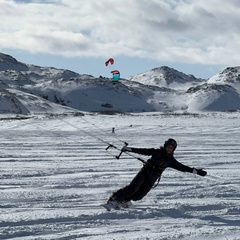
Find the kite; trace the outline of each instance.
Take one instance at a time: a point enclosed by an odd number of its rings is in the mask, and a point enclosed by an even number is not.
[[[113,81],[116,82],[120,79],[120,72],[118,70],[114,70],[110,72],[113,74]]]
[[[108,59],[105,63],[105,64],[107,67],[110,62],[112,66],[113,63],[114,65],[114,60],[115,59],[112,58]]]

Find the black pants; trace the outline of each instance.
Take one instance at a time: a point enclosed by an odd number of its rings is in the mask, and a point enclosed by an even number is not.
[[[132,200],[134,201],[141,200],[151,189],[156,181],[160,176],[161,175],[157,174],[151,166],[146,165],[141,168],[141,169],[129,184],[115,192],[114,192],[112,196],[114,196],[120,201],[128,201]]]

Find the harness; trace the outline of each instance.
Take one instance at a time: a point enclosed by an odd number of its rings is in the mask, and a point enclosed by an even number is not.
[[[151,168],[154,172],[155,173],[158,175],[157,182],[152,188],[156,188],[158,185],[160,181],[162,173],[165,169],[166,168],[162,168],[158,166],[152,162],[151,161],[147,161],[144,165],[146,167]],[[147,179],[147,176],[146,177]]]

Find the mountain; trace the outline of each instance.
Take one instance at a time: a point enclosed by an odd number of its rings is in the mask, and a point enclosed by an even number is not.
[[[209,84],[221,84],[226,85],[224,84],[230,85],[235,88],[239,93],[240,89],[240,66],[236,67],[229,67],[225,69],[221,72],[210,78],[207,82]]]
[[[239,110],[240,108],[240,99],[239,92],[233,87],[229,85],[221,84],[206,84],[208,83],[201,85],[188,89],[187,93],[189,93],[191,97],[190,97],[188,105],[188,111],[230,111]]]
[[[172,68],[170,68],[166,66],[161,66],[163,67],[155,68],[145,73],[141,73],[129,78],[129,80],[138,82],[147,85],[152,85],[179,89],[186,89],[192,86],[197,85],[204,81],[203,79],[196,78],[192,75],[187,75]]]
[[[205,84],[190,88],[187,92],[191,94],[191,99],[188,106],[189,111],[193,110],[204,111],[230,111],[239,110],[240,108],[240,67],[229,67],[207,80]]]
[[[42,86],[48,81],[54,81],[61,77],[71,77],[78,76],[78,74],[67,70],[44,67],[35,66],[26,64],[19,62],[14,58],[8,55],[0,53],[0,114],[20,114],[27,115],[25,114],[53,113],[60,113],[73,112],[77,111],[67,106],[63,106],[55,102],[48,101],[41,96],[36,95],[26,90],[28,86],[34,86],[38,84]]]
[[[90,77],[82,76],[77,77],[68,79],[64,78],[57,79],[56,81],[47,81],[43,84],[39,84],[28,86],[24,86],[22,90],[29,92],[47,99],[53,102],[60,103],[69,107],[83,111],[107,111],[132,112],[153,111],[154,109],[147,102],[143,96],[143,91],[129,87],[120,82],[117,84],[113,84],[111,80],[107,79],[102,79]]]
[[[9,70],[9,69],[17,71],[26,71],[28,70],[28,66],[26,64],[19,62],[14,58],[12,56],[1,53],[0,54],[0,71]]]
[[[216,111],[235,111],[240,110],[240,103],[239,99],[240,87],[240,67],[234,67],[229,68],[207,80],[196,78],[191,75],[187,75],[172,68],[165,66],[153,69],[147,72],[139,74],[127,79],[122,79],[117,83],[114,84],[111,79],[102,77],[97,79],[91,75],[75,73],[66,69],[58,69],[50,67],[42,67],[19,62],[11,56],[0,53],[0,100],[1,98],[0,111],[1,114],[24,114],[57,113],[74,113],[82,111],[111,112],[147,112],[151,111],[172,112],[193,112]]]

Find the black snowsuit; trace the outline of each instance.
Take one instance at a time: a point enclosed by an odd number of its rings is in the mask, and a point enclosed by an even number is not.
[[[144,165],[130,183],[130,184],[122,188],[115,192],[114,192],[112,196],[117,198],[121,202],[126,202],[131,200],[136,201],[141,199],[150,191],[154,184],[161,175],[166,168],[168,167],[184,172],[188,172],[192,173],[193,169],[179,162],[174,158],[173,154],[167,154],[164,148],[160,147],[158,150],[153,148],[149,149],[143,148],[131,148],[132,152],[144,155],[151,155],[151,157]]]

